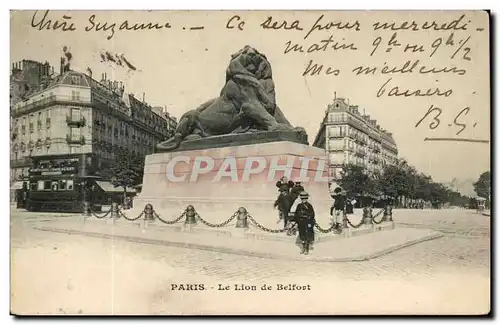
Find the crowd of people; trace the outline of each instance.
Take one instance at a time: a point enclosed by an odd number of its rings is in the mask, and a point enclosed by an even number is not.
[[[314,242],[314,228],[316,224],[314,208],[308,200],[309,195],[300,181],[294,182],[283,176],[276,184],[279,190],[279,195],[273,206],[278,209],[279,215],[278,223],[283,222],[284,226],[289,236],[295,235],[298,229],[298,236],[297,241],[301,249],[300,254],[308,254]],[[354,213],[354,207],[356,200],[348,197],[346,193],[340,187],[336,187],[331,195],[333,202],[330,211],[331,220],[329,226],[341,227],[343,220],[344,214],[350,214]]]
[[[301,249],[299,253],[307,255],[312,247],[314,240],[315,212],[313,206],[308,201],[309,195],[299,181],[295,182],[289,180],[285,177],[282,177],[276,184],[279,190],[279,194],[274,206],[278,208],[279,214],[279,222],[283,221],[285,227],[288,235],[294,235],[297,227],[299,232],[298,239],[299,245]]]

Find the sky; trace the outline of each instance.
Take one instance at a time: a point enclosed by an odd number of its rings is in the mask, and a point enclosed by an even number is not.
[[[305,127],[312,144],[328,104],[332,103],[334,96],[345,98],[375,119],[385,129],[392,132],[401,156],[420,171],[430,175],[437,181],[448,182],[454,179],[477,179],[482,172],[490,169],[490,143],[425,141],[426,137],[449,138],[490,139],[489,33],[487,15],[483,12],[390,12],[346,11],[270,12],[264,11],[244,12],[88,11],[49,11],[44,23],[64,20],[73,24],[74,31],[49,30],[31,26],[34,11],[11,12],[11,63],[26,59],[50,62],[58,72],[63,46],[67,46],[73,55],[71,69],[85,72],[89,66],[98,81],[104,72],[108,78],[124,82],[126,92],[135,94],[154,106],[166,106],[171,114],[178,117],[207,100],[218,96],[225,81],[225,72],[231,55],[248,44],[266,55],[272,66],[278,105],[293,125]],[[424,22],[436,21],[438,26],[455,21],[455,27],[466,25],[467,30],[419,31],[399,30],[391,42],[394,31],[374,30],[373,25],[376,21],[401,23],[407,21],[421,27]],[[101,61],[100,54],[103,50],[122,55],[138,70],[134,71]],[[357,50],[322,48],[307,54],[307,48],[330,37],[340,44],[353,45]],[[170,24],[170,28],[136,31],[117,30],[126,19],[130,27],[135,23]],[[425,91],[438,89],[442,96],[388,96],[396,85],[402,93],[405,89]],[[379,74],[382,66],[402,67],[408,60],[417,65],[410,73]],[[467,70],[464,75],[454,73],[418,74],[422,66],[439,69],[446,67]],[[318,20],[323,28],[329,22],[350,23],[352,29],[318,28],[308,33]],[[311,60],[325,67],[317,76],[302,75]],[[416,127],[431,106],[441,108],[440,124],[432,129],[429,125],[438,111],[433,111]],[[361,65],[379,67],[375,74],[357,76],[352,70]],[[260,25],[271,16],[277,27],[286,19],[289,29],[265,29]],[[291,51],[285,53],[288,44],[289,49],[295,44],[302,45],[305,52]],[[422,45],[423,52],[411,53],[411,45]],[[105,22],[109,28],[115,22],[114,32],[101,30]],[[34,23],[40,22],[44,14],[43,10],[35,16]],[[232,20],[229,30],[225,25],[234,14],[240,17]],[[326,75],[327,67],[340,72]],[[458,123],[467,125],[458,136],[461,128]],[[193,31],[190,27],[205,27]]]

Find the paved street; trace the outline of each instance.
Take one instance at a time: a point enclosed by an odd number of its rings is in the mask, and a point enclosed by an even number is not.
[[[372,260],[363,262],[335,263],[281,261],[171,247],[149,245],[71,235],[36,231],[32,226],[55,217],[48,214],[38,216],[16,211],[11,215],[12,261],[12,311],[22,313],[61,314],[124,314],[221,314],[246,313],[309,314],[422,313],[426,314],[453,313],[463,314],[484,313],[489,310],[490,252],[489,218],[459,210],[421,213],[409,220],[401,215],[402,223],[445,229],[445,237],[412,246]],[[255,286],[283,284],[311,285],[311,291],[234,291],[217,291],[219,284],[231,286],[236,283]],[[206,291],[172,291],[172,284],[204,284]],[[476,229],[473,233],[465,231],[464,227]]]

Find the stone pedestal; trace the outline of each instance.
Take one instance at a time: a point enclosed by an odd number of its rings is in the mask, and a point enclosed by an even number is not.
[[[152,204],[154,210],[165,220],[173,220],[189,205],[193,205],[197,213],[204,219],[214,224],[222,222],[231,217],[240,207],[244,207],[252,217],[264,226],[272,229],[283,228],[283,223],[277,224],[278,211],[272,207],[278,195],[276,183],[283,175],[294,181],[300,180],[305,189],[310,195],[310,201],[315,209],[318,223],[324,227],[328,226],[331,201],[328,184],[328,168],[324,149],[287,141],[274,142],[199,150],[181,151],[153,154],[146,157],[142,192],[134,201],[134,215],[140,213],[146,204]]]

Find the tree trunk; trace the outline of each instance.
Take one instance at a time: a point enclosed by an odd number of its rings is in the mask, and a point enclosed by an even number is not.
[[[127,188],[125,185],[123,188],[124,192],[123,193],[124,197],[123,195],[123,200],[122,204],[124,204],[126,202],[127,194]]]

